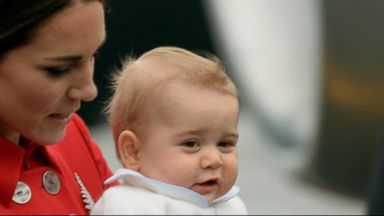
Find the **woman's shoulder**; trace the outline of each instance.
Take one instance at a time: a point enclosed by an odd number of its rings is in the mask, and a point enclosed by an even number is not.
[[[73,113],[71,122],[68,125],[65,136],[63,142],[68,142],[66,141],[75,142],[81,142],[87,144],[85,145],[89,145],[93,144],[93,143],[90,132],[86,124],[82,118],[82,117],[75,113]]]
[[[81,116],[80,117],[77,113],[73,113],[71,123],[70,121],[69,128],[73,128],[74,127],[86,133],[89,133],[88,127],[87,126]]]
[[[112,173],[98,145],[93,141],[84,121],[77,114],[73,114],[71,121],[67,127],[64,139],[58,144],[47,146],[47,152],[57,163],[63,171],[73,178],[73,173],[77,173],[81,178],[83,184],[84,184],[95,200],[100,197],[102,193],[107,186],[102,184],[105,180],[112,175]]]

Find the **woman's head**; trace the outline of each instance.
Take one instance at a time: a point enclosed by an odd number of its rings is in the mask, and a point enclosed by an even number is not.
[[[0,101],[0,133],[13,142],[17,144],[21,136],[41,144],[53,144],[63,139],[66,127],[73,113],[79,109],[81,101],[93,100],[98,95],[93,79],[94,55],[105,39],[104,8],[100,1],[82,0],[63,1],[59,0],[30,0],[26,1],[14,0],[3,0],[1,4],[10,10],[16,11],[15,17],[20,21],[4,21],[4,17],[12,20],[11,15],[8,16],[1,11],[1,22],[8,24],[1,27],[0,37],[2,53],[0,61],[0,97],[4,99]],[[34,17],[31,21],[27,21],[29,16]]]
[[[57,13],[67,7],[79,1],[77,0],[0,0],[0,60],[8,51],[25,44],[31,41],[39,27],[41,25]],[[104,4],[104,0],[97,0],[100,2]]]

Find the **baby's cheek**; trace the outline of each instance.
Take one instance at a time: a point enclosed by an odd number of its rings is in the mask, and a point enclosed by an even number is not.
[[[232,187],[236,180],[238,172],[238,164],[237,157],[235,156],[232,156],[228,157],[226,162],[225,165],[225,175],[228,187]]]
[[[195,166],[189,161],[178,161],[176,165],[175,165],[171,168],[167,170],[169,179],[174,184],[185,187],[190,187],[192,182],[195,180],[195,176],[196,176],[199,169]]]

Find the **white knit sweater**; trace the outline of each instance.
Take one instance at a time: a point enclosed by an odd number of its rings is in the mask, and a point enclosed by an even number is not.
[[[239,188],[235,186],[226,194],[209,204],[205,198],[199,194],[186,188],[161,182],[153,179],[148,178],[137,172],[130,170],[121,168],[110,178],[105,183],[119,179],[123,180],[124,184],[107,189],[100,199],[96,203],[90,214],[99,215],[110,215],[114,214],[125,215],[149,215],[153,214],[162,215],[241,215],[247,214],[246,208],[241,199],[237,196],[239,192]]]

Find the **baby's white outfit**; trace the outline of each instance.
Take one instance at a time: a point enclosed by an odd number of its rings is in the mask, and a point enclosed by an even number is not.
[[[114,175],[105,181],[105,184],[119,179],[123,180],[124,185],[115,186],[107,189],[92,209],[91,214],[98,215],[107,215],[116,214],[125,215],[130,214],[135,215],[142,214],[149,215],[153,214],[162,215],[229,215],[243,215],[248,213],[242,200],[238,197],[239,189],[236,185],[227,193],[221,197],[215,200],[210,204],[203,196],[189,189],[182,187],[162,182],[146,177],[135,171],[123,168],[119,168]]]

